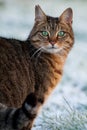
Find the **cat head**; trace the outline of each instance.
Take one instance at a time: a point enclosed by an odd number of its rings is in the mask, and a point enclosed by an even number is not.
[[[29,36],[29,38],[31,42],[34,46],[36,48],[42,51],[42,52],[49,53],[56,53],[56,54],[64,52],[68,52],[72,47],[74,41],[74,37],[72,27],[72,23],[73,13],[71,8],[66,9],[60,16],[61,17],[55,17],[47,16],[43,11],[39,5],[35,6],[35,23],[33,28]]]

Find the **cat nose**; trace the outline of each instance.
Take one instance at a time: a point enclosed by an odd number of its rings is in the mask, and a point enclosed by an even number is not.
[[[52,41],[49,43],[53,46],[57,43],[54,42]]]

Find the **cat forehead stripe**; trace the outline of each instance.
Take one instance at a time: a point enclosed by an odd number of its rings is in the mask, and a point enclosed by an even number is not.
[[[58,23],[59,19],[60,18],[56,17],[47,16],[47,21],[50,22],[55,21],[53,22]]]
[[[58,24],[59,20],[57,17],[55,17],[47,16],[47,21],[50,27],[54,30],[55,30]]]

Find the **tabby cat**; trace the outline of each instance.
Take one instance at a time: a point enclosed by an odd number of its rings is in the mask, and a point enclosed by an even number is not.
[[[35,23],[33,28],[27,40],[23,41],[18,40],[14,39],[0,38],[0,130],[31,130],[33,122],[38,112],[38,111],[42,105],[47,99],[49,95],[54,89],[61,79],[63,71],[63,67],[66,60],[68,54],[72,47],[74,43],[74,36],[72,28],[72,19],[73,15],[72,10],[71,8],[66,9],[60,16],[61,17],[51,17],[46,15],[42,10],[38,4],[36,7],[35,5]]]

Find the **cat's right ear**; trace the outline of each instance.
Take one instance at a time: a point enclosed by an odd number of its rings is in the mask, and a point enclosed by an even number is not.
[[[35,22],[39,22],[44,21],[46,20],[46,16],[45,13],[44,13],[39,5],[36,5],[35,8]]]

